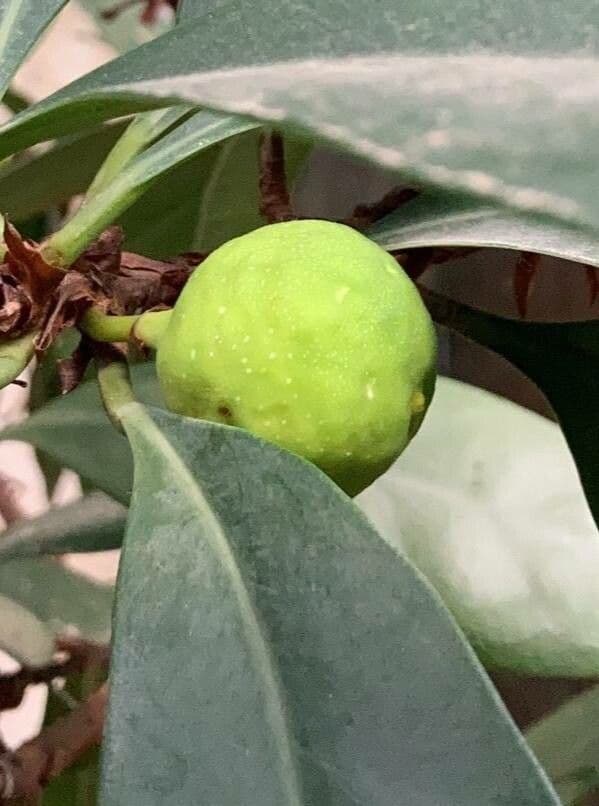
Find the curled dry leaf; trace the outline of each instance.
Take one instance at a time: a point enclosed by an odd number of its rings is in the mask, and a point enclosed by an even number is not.
[[[137,314],[148,310],[173,306],[192,271],[205,258],[203,254],[191,253],[180,256],[171,261],[159,261],[129,252],[122,251],[123,233],[119,227],[110,227],[91,245],[66,273],[61,273],[62,280],[53,290],[45,307],[40,333],[36,340],[36,350],[45,351],[62,330],[76,324],[89,306],[93,304],[110,314],[119,315]],[[75,355],[62,364],[63,389],[70,390],[77,385],[90,357],[79,350]]]
[[[62,272],[45,261],[40,252],[38,245],[23,238],[10,223],[5,222],[4,231],[4,239],[6,250],[0,269],[0,335],[12,338],[20,336],[33,329],[38,323],[43,313],[46,300],[63,276]]]
[[[123,234],[119,227],[108,228],[86,251],[73,266],[74,270],[89,278],[95,290],[94,302],[102,306],[107,312],[118,315],[134,314],[160,306],[172,306],[191,272],[206,255],[195,253],[184,254],[171,261],[160,261],[122,250]]]
[[[104,287],[111,299],[110,313],[136,313],[155,308],[173,305],[194,268],[204,259],[205,255],[196,253],[185,254],[170,262],[160,261],[123,251],[119,272],[112,278],[107,275],[103,276]]]
[[[36,338],[35,345],[37,352],[43,352],[48,348],[63,329],[75,325],[88,306],[98,301],[98,294],[90,277],[84,275],[77,271],[69,271],[64,275],[62,280],[54,292],[46,309],[46,314],[44,318],[40,332]]]

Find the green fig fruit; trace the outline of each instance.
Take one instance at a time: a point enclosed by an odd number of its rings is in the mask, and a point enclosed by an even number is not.
[[[317,219],[272,224],[234,239],[215,250],[192,275],[178,301],[158,347],[157,362],[158,377],[169,409],[184,415],[239,426],[315,463],[349,494],[356,495],[390,466],[418,429],[433,394],[437,343],[432,322],[416,288],[391,255],[350,227]]]

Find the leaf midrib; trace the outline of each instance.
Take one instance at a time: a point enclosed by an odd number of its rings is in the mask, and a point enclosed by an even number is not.
[[[267,646],[252,602],[220,522],[205,498],[197,481],[172,444],[153,420],[147,408],[138,403],[129,403],[120,410],[123,426],[131,441],[132,452],[136,458],[136,434],[146,442],[151,441],[164,457],[165,462],[169,464],[174,477],[180,477],[181,488],[185,489],[188,503],[197,509],[199,521],[207,525],[205,533],[216,555],[220,557],[223,569],[228,577],[237,600],[242,621],[246,628],[246,638],[255,667],[265,684],[264,689],[267,718],[274,737],[281,763],[281,781],[287,793],[286,802],[289,806],[303,806],[300,783],[289,738],[290,733],[285,716],[284,701],[271,656]]]

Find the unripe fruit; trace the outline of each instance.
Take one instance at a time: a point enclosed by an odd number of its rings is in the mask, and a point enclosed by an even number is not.
[[[434,391],[436,343],[433,325],[415,286],[390,255],[365,237],[344,225],[309,219],[269,225],[235,239],[216,249],[192,275],[178,301],[157,352],[158,375],[168,408],[185,415],[242,427],[314,462],[351,495],[357,494],[390,466],[418,429]]]

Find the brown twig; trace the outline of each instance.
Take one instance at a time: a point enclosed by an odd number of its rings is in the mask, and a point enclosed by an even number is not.
[[[45,785],[73,764],[88,750],[102,741],[108,694],[108,687],[105,683],[90,698],[64,717],[57,720],[32,740],[26,743],[14,752],[0,755],[0,804],[4,806],[23,799],[37,802]]]
[[[436,323],[458,331],[464,333],[467,329],[468,312],[469,308],[445,296],[422,285],[418,285],[418,289],[425,304],[432,318]]]
[[[586,266],[586,275],[589,294],[589,305],[592,307],[595,303],[599,295],[599,272],[597,268],[593,266]]]
[[[19,500],[19,486],[14,480],[0,473],[0,514],[7,525],[9,525],[25,517],[25,512]]]
[[[540,266],[541,254],[530,252],[521,252],[514,270],[513,281],[513,289],[518,312],[521,318],[526,318],[528,310],[528,303],[532,289],[532,284]]]
[[[108,646],[76,638],[60,637],[57,641],[57,649],[68,654],[66,659],[54,662],[42,667],[24,667],[15,673],[0,675],[0,711],[15,708],[20,704],[26,690],[29,685],[52,682],[54,679],[80,673],[93,667],[104,669],[108,667],[109,659],[109,650]]]
[[[282,138],[278,133],[269,132],[262,135],[260,143],[260,168],[259,173],[260,213],[270,224],[295,219],[292,208],[286,180],[284,146]]]
[[[480,250],[482,247],[465,247],[423,247],[411,249],[404,252],[391,251],[391,253],[398,261],[406,272],[413,280],[417,280],[426,270],[434,265],[437,265],[464,257]]]
[[[377,201],[369,204],[360,204],[356,206],[351,216],[343,220],[343,223],[359,230],[364,230],[373,224],[401,207],[418,196],[420,192],[418,189],[410,187],[402,187],[398,186],[393,188]]]
[[[137,5],[144,6],[140,18],[142,22],[149,25],[155,22],[158,16],[158,12],[162,6],[169,6],[175,11],[179,0],[121,0],[118,3],[102,11],[99,15],[106,20],[111,20],[115,19],[126,10]]]

